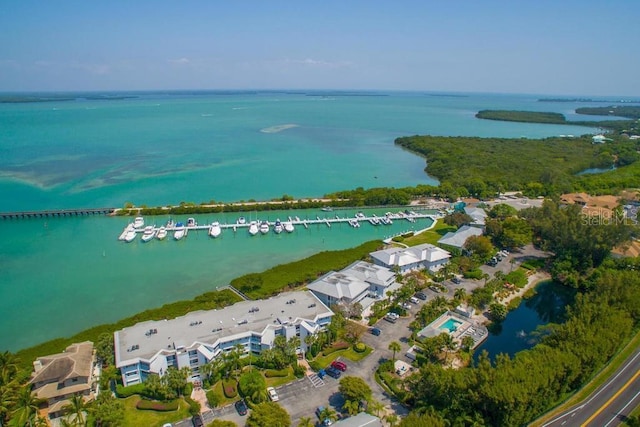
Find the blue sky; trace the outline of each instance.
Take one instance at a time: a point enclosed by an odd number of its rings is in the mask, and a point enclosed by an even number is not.
[[[640,2],[632,0],[592,1],[519,1],[349,1],[259,0],[251,1],[57,1],[5,0],[0,9],[0,91],[136,90],[171,89],[356,89],[640,96],[640,58],[637,53],[640,36]]]

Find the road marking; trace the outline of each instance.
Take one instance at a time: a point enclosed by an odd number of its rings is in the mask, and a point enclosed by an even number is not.
[[[590,417],[580,426],[583,427],[587,425],[595,418],[605,409],[610,405],[612,401],[616,399],[640,374],[640,369],[632,377],[602,406]]]
[[[618,419],[618,415],[624,411],[640,394],[640,391],[634,395],[627,403],[623,408],[621,408],[619,412],[603,427],[605,427],[609,426],[612,422],[617,420]]]

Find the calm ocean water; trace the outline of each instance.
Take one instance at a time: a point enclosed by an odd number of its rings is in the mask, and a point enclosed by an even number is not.
[[[0,211],[82,207],[122,206],[127,202],[147,206],[210,201],[264,200],[288,194],[294,197],[319,197],[328,192],[359,187],[402,186],[437,182],[424,174],[424,160],[394,146],[393,139],[399,136],[421,134],[539,138],[552,135],[589,133],[585,127],[509,123],[474,119],[474,114],[481,109],[556,111],[567,114],[586,103],[537,103],[538,96],[507,95],[432,96],[428,94],[392,93],[381,96],[350,96],[268,92],[264,93],[136,94],[138,98],[118,100],[92,100],[0,105]],[[249,236],[245,233],[226,232],[221,240],[209,240],[205,232],[191,233],[186,240],[125,244],[116,240],[127,220],[122,218],[89,217],[0,221],[0,314],[0,350],[15,350],[60,336],[66,336],[90,326],[112,321],[164,303],[192,297],[225,284],[236,276],[305,257],[323,250],[341,249],[410,228],[407,222],[397,222],[391,227],[313,227],[288,235]],[[261,219],[294,216],[315,218],[319,212],[253,214]],[[197,217],[199,224],[218,220],[232,222],[237,218],[210,215]],[[146,218],[161,225],[168,218]]]

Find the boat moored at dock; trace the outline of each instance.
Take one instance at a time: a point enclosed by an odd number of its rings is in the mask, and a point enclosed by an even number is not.
[[[146,226],[144,229],[141,239],[144,243],[151,241],[156,235],[157,230],[156,230],[154,226]]]
[[[249,227],[248,231],[250,235],[254,236],[259,232],[258,227],[258,225],[256,221],[251,221],[249,225]]]
[[[267,234],[269,231],[269,225],[267,221],[262,221],[259,226],[259,229],[260,233],[265,234]]]
[[[163,226],[161,226],[158,230],[156,234],[156,238],[159,240],[164,240],[166,237],[168,233],[166,228]]]
[[[290,220],[283,223],[284,229],[287,233],[292,233],[295,229],[291,219],[288,219]]]
[[[187,233],[187,229],[184,225],[183,223],[179,222],[175,225],[174,238],[176,240],[180,240],[184,237],[185,237]]]
[[[124,241],[128,243],[132,243],[131,242],[136,239],[137,233],[136,229],[132,227],[133,228],[128,229],[126,233],[125,234]]]
[[[274,231],[276,234],[280,234],[283,230],[283,226],[281,221],[279,220],[281,219],[277,219],[274,224]]]
[[[140,216],[134,219],[133,226],[135,228],[140,228],[144,227],[144,218]]]
[[[221,234],[222,230],[219,221],[215,221],[210,225],[209,230],[209,235],[214,238],[219,237]]]

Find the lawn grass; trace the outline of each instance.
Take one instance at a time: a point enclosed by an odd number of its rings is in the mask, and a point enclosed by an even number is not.
[[[123,427],[134,427],[143,426],[154,427],[156,426],[161,427],[163,424],[176,422],[190,417],[189,410],[189,406],[183,399],[179,399],[179,409],[172,412],[158,412],[150,410],[138,410],[136,407],[137,402],[141,400],[140,395],[134,395],[122,400],[125,406]]]
[[[293,373],[293,369],[289,366],[287,367],[288,375],[284,377],[273,377],[267,378],[265,375],[265,379],[267,386],[277,387],[290,382],[294,381],[296,378]],[[264,371],[260,371],[264,375]]]
[[[366,350],[361,353],[356,352],[353,348],[353,346],[351,346],[346,349],[339,350],[332,353],[326,356],[322,356],[320,352],[314,361],[324,368],[328,366],[339,357],[343,357],[349,360],[356,362],[363,359],[371,353],[373,349],[367,346]]]
[[[600,386],[608,380],[613,374],[635,350],[640,344],[640,332],[636,332],[636,334],[618,354],[614,356],[611,360],[592,380],[562,403],[530,424],[531,427],[541,426],[546,422],[568,409],[572,406],[584,400]]]
[[[426,243],[436,245],[438,240],[442,237],[449,232],[456,232],[456,226],[450,226],[444,223],[443,219],[438,219],[434,226],[430,230],[426,231],[414,236],[403,239],[401,242],[409,246],[414,246]]]

